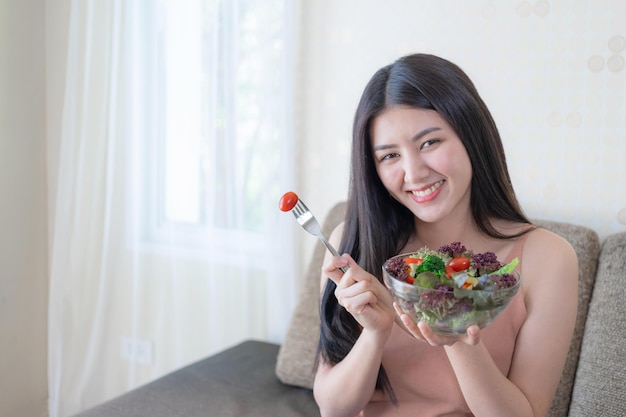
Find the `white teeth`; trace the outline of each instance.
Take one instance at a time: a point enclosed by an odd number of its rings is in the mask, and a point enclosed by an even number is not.
[[[424,190],[416,191],[412,191],[413,195],[420,197],[424,197],[430,194],[436,190],[442,185],[443,181],[439,181],[429,188]]]

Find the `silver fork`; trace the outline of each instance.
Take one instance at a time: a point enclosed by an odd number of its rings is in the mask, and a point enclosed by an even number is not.
[[[312,213],[299,197],[298,200],[292,211],[298,223],[309,233],[319,238],[333,256],[339,256],[338,252],[335,249],[325,237],[317,220]],[[340,270],[345,273],[348,267],[339,267]]]

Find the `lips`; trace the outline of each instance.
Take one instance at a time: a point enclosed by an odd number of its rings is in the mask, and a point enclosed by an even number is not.
[[[410,191],[416,197],[421,199],[429,196],[441,187],[445,180],[441,180],[429,187],[421,190]]]

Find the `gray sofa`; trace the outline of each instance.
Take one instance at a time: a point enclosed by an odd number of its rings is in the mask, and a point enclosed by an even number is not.
[[[179,416],[183,417],[300,416],[320,416],[311,392],[313,376],[311,371],[317,342],[319,317],[317,309],[319,289],[319,271],[324,251],[321,243],[315,250],[298,305],[291,319],[289,330],[281,346],[261,341],[250,340],[183,368],[107,402],[80,413],[79,417],[128,417],[133,416],[166,417]],[[597,233],[586,227],[549,221],[536,221],[539,225],[560,234],[572,244],[578,254],[580,266],[579,287],[579,311],[575,333],[559,388],[549,416],[589,416],[618,417],[626,414],[626,232],[615,234],[600,242]],[[342,219],[345,203],[339,203],[329,213],[323,226],[327,234]]]

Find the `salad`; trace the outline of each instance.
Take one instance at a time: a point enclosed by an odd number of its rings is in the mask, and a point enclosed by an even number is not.
[[[388,260],[383,267],[385,282],[392,292],[401,308],[406,312],[413,312],[416,321],[425,321],[435,329],[443,333],[455,333],[464,332],[472,323],[484,327],[489,323],[502,311],[519,288],[520,276],[515,269],[520,261],[516,258],[506,264],[502,264],[493,252],[474,253],[459,242],[454,242],[439,248],[435,251],[425,247],[414,253],[396,256]]]

